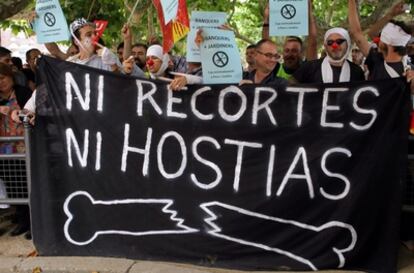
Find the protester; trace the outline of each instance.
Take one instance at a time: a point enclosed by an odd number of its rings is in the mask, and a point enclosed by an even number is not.
[[[123,53],[124,49],[124,42],[122,42],[118,45],[117,50],[117,55],[121,63],[124,61]]]
[[[304,56],[305,51],[303,42],[301,38],[296,36],[288,36],[285,40],[283,47],[283,60],[282,65],[278,66],[277,76],[288,80],[292,80],[292,75],[297,71],[303,62]],[[312,1],[308,1],[308,5],[309,27],[309,33],[307,41],[306,54],[306,60],[309,61],[317,59],[317,30],[316,21],[313,14],[313,8]],[[269,39],[269,19],[270,13],[269,8],[269,4],[267,4],[264,11],[264,15],[262,33],[262,39]]]
[[[135,43],[137,44],[132,45],[132,50],[131,48],[132,55],[134,58],[136,65],[144,71],[146,70],[146,53],[148,48],[145,44],[139,43]]]
[[[259,84],[277,84],[286,85],[287,81],[277,76],[277,71],[280,65],[278,62],[280,56],[277,52],[277,48],[276,44],[272,41],[267,39],[263,39],[256,44],[255,57],[255,63],[256,69],[251,72],[242,80],[241,84],[246,84],[250,83]]]
[[[4,137],[17,136],[23,136],[24,132],[23,126],[12,121],[10,114],[13,110],[17,110],[21,109],[30,97],[32,92],[26,87],[15,84],[14,78],[14,74],[10,66],[0,62],[0,136]],[[26,232],[25,238],[31,239],[30,228],[30,217],[28,205],[20,205],[16,207],[16,221],[17,225],[10,233],[11,236],[17,236]],[[1,153],[24,153],[24,144],[21,142],[2,142],[0,145],[0,149]],[[14,181],[15,179],[8,177],[0,177],[7,184],[10,179]]]
[[[365,80],[364,74],[361,68],[357,65],[347,60],[347,58],[351,48],[351,41],[347,30],[340,28],[332,28],[325,33],[324,40],[324,48],[327,54],[326,58],[310,61],[305,63],[293,74],[294,82],[303,83],[335,83],[340,82],[361,81]]]
[[[26,52],[26,61],[29,67],[30,68],[23,69],[23,73],[24,73],[28,81],[28,85],[31,90],[34,91],[36,87],[36,80],[35,76],[36,68],[36,61],[39,57],[41,54],[40,50],[36,49],[37,48],[32,48]]]
[[[178,90],[182,89],[185,85],[189,84],[202,83],[202,78],[178,72],[175,73],[169,69],[169,65],[171,65],[172,61],[169,54],[163,53],[163,48],[159,45],[153,45],[148,48],[147,53],[147,66],[151,79],[157,79],[166,81],[170,81],[170,87],[174,90]]]
[[[10,66],[12,68],[13,66],[11,54],[12,52],[6,48],[0,46],[0,63],[3,63]],[[18,84],[22,86],[27,86],[27,80],[23,73],[21,71],[15,70],[14,71],[14,81]]]
[[[255,60],[254,55],[255,57],[255,50],[256,46],[255,44],[251,44],[246,47],[245,56],[247,66],[244,70],[243,77],[247,76],[247,75],[255,69]]]
[[[414,81],[410,80],[414,78],[414,74],[413,70],[407,71],[406,70],[411,68],[408,65],[408,56],[406,56],[406,46],[411,38],[410,30],[403,22],[391,21],[389,22],[382,28],[378,50],[370,44],[364,35],[361,29],[355,0],[348,0],[349,15],[348,15],[351,34],[362,53],[366,58],[366,64],[368,67],[370,80],[377,80],[395,78],[407,75],[407,80],[411,82],[411,90],[414,91]],[[377,22],[384,23],[383,19]]]

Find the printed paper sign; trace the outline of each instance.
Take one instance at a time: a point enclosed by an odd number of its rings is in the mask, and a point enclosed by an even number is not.
[[[37,0],[36,5],[36,12],[38,17],[34,22],[33,28],[36,33],[37,37],[37,42],[42,44],[47,43],[69,40],[70,36],[68,27],[67,22],[60,5],[58,0]]]
[[[204,41],[201,46],[200,52],[202,57],[203,80],[205,84],[221,83],[239,83],[242,79],[242,67],[239,50],[236,44],[234,32],[230,31],[211,28],[212,29],[203,29],[203,33]]]
[[[226,23],[226,18],[227,14],[223,12],[212,12],[194,11],[191,16],[190,27],[190,31],[187,37],[187,58],[186,58],[188,62],[201,62],[200,51],[198,47],[195,43],[197,29],[202,28],[204,29],[209,28],[216,28]]]
[[[178,0],[161,0],[161,4],[163,12],[164,18],[164,24],[166,25],[177,16],[178,8]]]
[[[270,10],[269,27],[269,34],[272,36],[287,36],[292,35],[297,36],[304,35],[308,35],[308,0],[270,0],[269,6]]]

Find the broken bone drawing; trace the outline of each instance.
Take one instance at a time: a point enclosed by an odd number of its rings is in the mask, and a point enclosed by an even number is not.
[[[250,222],[257,223],[258,226],[265,225],[272,228],[275,232],[267,236],[278,236],[278,231],[289,230],[289,234],[297,236],[303,241],[307,239],[317,241],[316,238],[324,240],[327,233],[335,231],[345,232],[346,238],[350,238],[350,242],[343,248],[331,246],[332,256],[337,257],[338,261],[338,268],[342,268],[345,264],[346,260],[344,254],[353,250],[357,241],[357,234],[355,230],[351,225],[337,221],[331,221],[319,226],[310,225],[305,223],[270,216],[254,212],[238,207],[216,201],[201,204],[200,207],[206,212],[209,217],[205,218],[204,221],[211,229],[206,232],[212,236],[244,245],[255,247],[263,250],[277,253],[285,256],[305,265],[314,271],[318,270],[317,265],[317,261],[313,261],[311,257],[303,257],[295,252],[295,250],[283,249],[287,246],[276,246],[264,240],[255,237],[255,232],[246,233],[242,235],[238,232],[226,230],[226,223],[245,223]]]
[[[134,199],[112,200],[95,200],[87,191],[75,191],[66,198],[63,208],[66,215],[67,219],[64,225],[64,234],[67,240],[74,245],[82,246],[92,243],[98,236],[112,234],[136,236],[195,233],[199,231],[184,224],[184,219],[178,217],[178,212],[172,209],[174,202],[172,199]],[[129,221],[125,221],[129,226],[122,226],[122,221],[113,221],[120,218],[121,215],[125,219],[132,219],[131,217],[141,220],[139,226],[130,226]],[[106,228],[94,231],[90,224],[81,221],[87,217],[99,222],[93,225],[105,227]],[[74,212],[70,209],[77,206],[82,210]],[[81,229],[83,236],[77,235]],[[134,213],[133,216],[127,214],[131,211]]]

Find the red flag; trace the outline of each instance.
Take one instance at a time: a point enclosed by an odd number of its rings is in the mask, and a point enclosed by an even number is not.
[[[96,41],[94,42],[98,42],[99,40],[102,36],[108,24],[108,21],[104,20],[95,20],[94,23],[96,26]]]
[[[165,22],[162,8],[160,0],[153,0],[153,3],[157,11],[158,16],[163,35],[163,47],[164,53],[169,52],[176,42],[185,37],[189,30],[189,20],[187,8],[186,0],[178,0],[178,7],[177,16],[166,25],[165,26]]]

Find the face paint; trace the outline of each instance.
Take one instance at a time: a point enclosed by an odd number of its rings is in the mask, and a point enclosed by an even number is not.
[[[154,65],[154,61],[152,59],[148,59],[147,61],[147,65],[149,66],[153,66]]]

